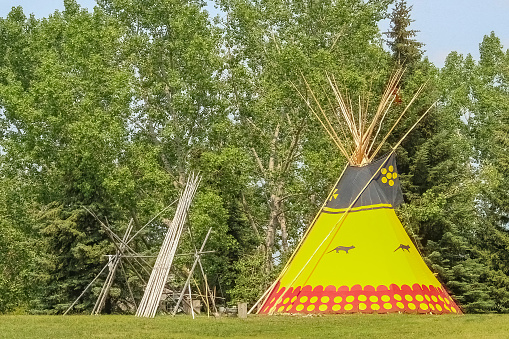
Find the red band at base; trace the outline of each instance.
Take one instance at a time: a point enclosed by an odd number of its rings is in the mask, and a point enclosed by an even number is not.
[[[461,314],[461,310],[443,288],[439,287],[415,284],[411,287],[407,285],[399,286],[392,284],[388,288],[384,285],[377,286],[379,287],[355,285],[350,288],[346,286],[337,287],[330,285],[324,289],[321,285],[314,287],[308,285],[303,288],[299,287],[286,290],[285,286],[279,289],[279,281],[261,309],[260,314],[277,313],[300,313],[304,314],[315,313],[388,313],[401,312],[406,313]]]

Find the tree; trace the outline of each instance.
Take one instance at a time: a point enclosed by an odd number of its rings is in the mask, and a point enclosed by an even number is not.
[[[502,140],[495,140],[492,128],[500,129],[502,119],[493,116],[504,111],[496,108],[504,99],[503,91],[498,92],[499,79],[497,75],[503,62],[501,47],[496,37],[486,38],[481,46],[482,54],[481,61],[477,65],[471,56],[464,57],[453,52],[448,57],[444,66],[434,84],[440,96],[440,103],[437,111],[410,140],[412,144],[402,145],[405,151],[412,155],[409,167],[403,167],[404,188],[412,194],[406,194],[407,202],[401,212],[406,225],[419,241],[430,266],[436,271],[466,312],[506,312],[508,291],[506,266],[502,263],[506,258],[507,230],[496,225],[497,215],[489,212],[494,205],[489,198],[494,193],[503,198],[504,191],[496,193],[497,173],[503,166],[486,161],[486,157],[503,144]]]
[[[387,43],[392,51],[394,59],[399,63],[403,65],[411,65],[415,62],[421,59],[423,52],[422,48],[424,44],[414,39],[414,38],[419,31],[409,29],[410,24],[415,21],[410,18],[410,13],[413,7],[407,5],[406,0],[400,0],[396,5],[389,17],[391,21],[390,24],[390,30],[384,34],[388,36]]]
[[[241,196],[246,180],[244,154],[237,146],[231,121],[225,108],[229,96],[223,90],[221,79],[224,75],[223,62],[221,55],[221,30],[213,25],[201,1],[159,0],[127,2],[115,0],[98,1],[100,6],[127,29],[122,53],[136,72],[133,84],[134,91],[133,120],[136,127],[132,134],[132,149],[136,150],[141,162],[146,164],[161,177],[158,186],[143,188],[154,193],[165,192],[165,196],[176,196],[185,183],[185,178],[190,171],[202,171],[203,177],[196,200],[190,212],[189,224],[196,242],[202,240],[210,226],[214,228],[208,245],[218,253],[207,255],[202,261],[207,264],[208,282],[226,297],[230,288],[234,286],[235,264],[242,250],[250,248],[252,239],[242,210]],[[181,249],[190,251],[193,245],[185,240]],[[186,261],[179,261],[176,270],[191,264]],[[161,238],[142,233],[141,235],[153,240]],[[158,240],[149,243],[157,249]],[[150,158],[144,158],[143,152],[150,154]]]
[[[469,95],[470,109],[467,116],[474,148],[473,160],[476,165],[474,173],[478,179],[479,192],[477,197],[480,221],[479,229],[475,238],[478,254],[490,270],[483,278],[489,289],[489,296],[493,304],[489,311],[509,312],[509,267],[507,263],[509,259],[508,245],[509,241],[508,223],[509,219],[509,192],[508,188],[509,164],[507,153],[509,149],[509,102],[508,87],[509,51],[505,51],[498,37],[493,32],[485,37],[480,45],[480,59],[474,68]]]
[[[4,23],[4,35],[7,41],[4,47],[0,93],[4,114],[1,121],[6,128],[1,146],[9,162],[2,168],[4,176],[32,183],[31,202],[28,206],[33,223],[24,227],[30,228],[32,235],[42,236],[43,261],[39,266],[39,276],[44,280],[38,283],[46,285],[40,307],[60,310],[76,297],[94,276],[107,246],[107,237],[96,221],[82,209],[82,205],[101,209],[110,219],[115,220],[119,211],[112,208],[119,197],[111,194],[110,188],[122,169],[117,165],[127,137],[127,122],[132,93],[129,84],[130,71],[122,66],[117,56],[122,30],[99,10],[92,14],[82,9],[73,1],[65,1],[65,10],[61,13],[57,12],[45,20],[26,19],[20,8],[14,9]]]
[[[383,17],[388,1],[361,2],[301,1],[285,4],[273,1],[219,1],[220,7],[224,11],[226,72],[225,77],[230,103],[228,111],[239,131],[239,144],[250,157],[250,161],[256,171],[251,173],[251,181],[242,194],[242,206],[260,245],[258,253],[245,253],[245,260],[239,263],[239,273],[256,272],[258,294],[265,287],[260,281],[270,282],[272,276],[288,258],[345,163],[343,157],[331,156],[335,151],[316,120],[311,118],[309,110],[293,85],[305,94],[306,90],[302,75],[319,88],[325,84],[324,70],[332,72],[356,93],[369,89],[369,79],[375,79],[372,86],[377,87],[384,73],[387,56],[376,42],[379,37],[376,23]],[[236,298],[251,300],[256,293],[252,290],[240,291],[240,287],[234,291]],[[246,277],[239,277],[238,286],[249,286]],[[373,71],[378,63],[383,70]]]

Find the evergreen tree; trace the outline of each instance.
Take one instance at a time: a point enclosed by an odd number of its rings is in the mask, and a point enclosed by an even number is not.
[[[414,38],[419,31],[410,29],[409,27],[413,21],[410,17],[410,13],[413,7],[407,5],[406,0],[400,0],[396,5],[389,17],[391,21],[389,31],[385,33],[388,38],[387,43],[391,49],[393,56],[400,64],[407,65],[411,65],[422,57],[423,51],[421,48],[425,45]]]
[[[397,4],[391,16],[391,31],[386,34],[393,39],[390,43],[394,58],[408,67],[407,74],[403,80],[400,93],[404,105],[409,99],[407,94],[416,90],[417,86],[427,81],[427,85],[419,100],[407,114],[407,120],[395,134],[401,134],[412,122],[419,118],[434,101],[439,99],[436,107],[407,138],[399,151],[399,169],[402,173],[402,183],[406,204],[401,207],[399,211],[401,218],[429,265],[449,290],[466,312],[488,311],[495,305],[489,295],[489,286],[484,282],[484,278],[489,269],[477,254],[475,244],[471,236],[478,228],[477,220],[475,184],[471,179],[471,170],[472,144],[468,134],[468,128],[462,119],[470,104],[468,98],[470,75],[467,68],[472,66],[471,60],[462,60],[453,55],[447,60],[446,65],[441,73],[426,60],[421,60],[421,44],[412,39],[417,31],[407,29],[411,22],[410,9],[404,0]]]

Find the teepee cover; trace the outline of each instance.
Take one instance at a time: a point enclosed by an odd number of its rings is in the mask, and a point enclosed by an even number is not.
[[[372,313],[404,312],[409,313],[460,313],[461,311],[425,263],[395,214],[394,208],[403,202],[394,153],[390,154],[365,166],[348,166],[317,216],[309,231],[262,305],[258,313],[349,313],[353,312]]]

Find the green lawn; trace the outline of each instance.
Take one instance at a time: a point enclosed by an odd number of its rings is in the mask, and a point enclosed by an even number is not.
[[[0,338],[225,338],[375,338],[509,338],[509,315],[475,315],[453,316],[405,315],[339,315],[335,316],[306,317],[296,316],[254,316],[247,319],[227,318],[218,319],[202,317],[195,319],[184,316],[175,317],[161,316],[151,319],[141,319],[131,316],[0,316]]]

